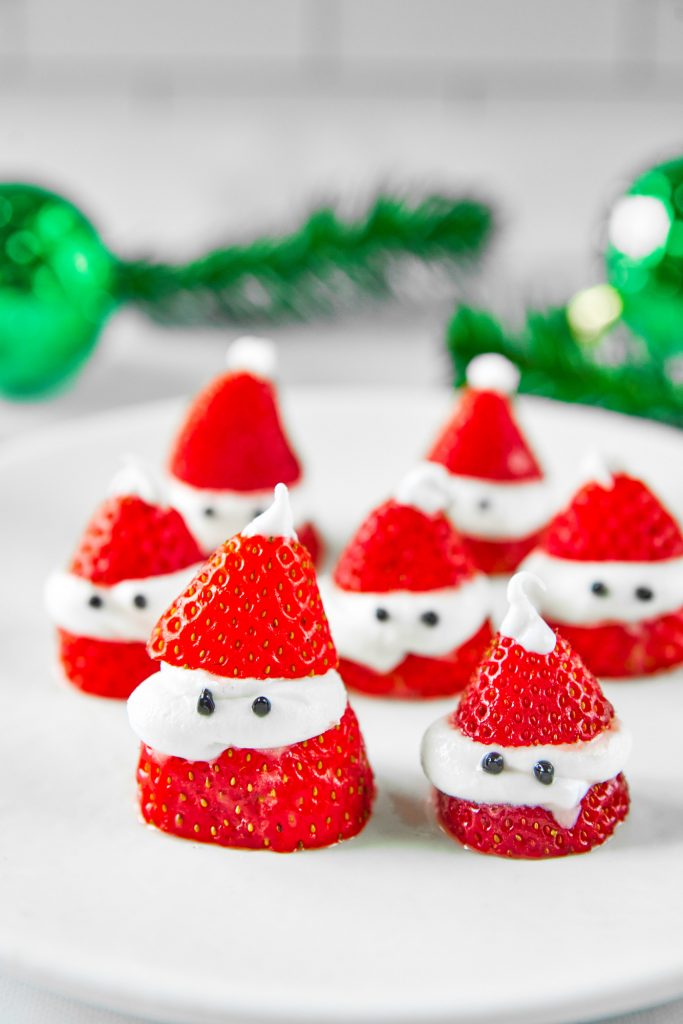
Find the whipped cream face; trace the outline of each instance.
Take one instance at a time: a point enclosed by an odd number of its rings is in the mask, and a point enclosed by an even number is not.
[[[551,813],[561,827],[572,828],[579,816],[581,801],[592,786],[613,778],[623,770],[631,748],[631,736],[616,719],[610,728],[589,742],[548,746],[504,747],[476,742],[466,737],[449,722],[449,715],[433,723],[423,738],[421,753],[423,771],[436,789],[449,796],[480,804],[500,804],[514,806],[542,807]],[[534,774],[534,766],[540,761],[548,761],[554,768],[553,782],[548,785],[539,782]],[[504,767],[499,774],[487,773],[482,766],[485,756],[493,752],[503,755]]]
[[[612,623],[633,623],[654,618],[683,609],[683,558],[649,562],[595,562],[571,560],[554,557],[537,550],[526,558],[522,567],[536,574],[547,586],[539,601],[542,613],[555,622],[573,625],[594,625]]]
[[[380,673],[390,672],[410,654],[426,657],[437,657],[449,654],[477,633],[488,617],[490,609],[489,581],[480,573],[457,588],[447,588],[423,592],[396,591],[388,593],[353,592],[340,589],[328,580],[320,580],[321,594],[335,644],[340,657],[365,665]]]
[[[128,700],[128,713],[131,726],[141,741],[159,753],[195,761],[212,761],[229,747],[266,750],[287,746],[318,736],[339,723],[347,708],[347,696],[343,681],[334,669],[321,676],[298,679],[226,679],[201,670],[185,669],[161,663],[160,670],[141,683]],[[210,692],[213,711],[207,714],[198,712],[198,702],[206,689]],[[259,698],[266,698],[270,705],[267,713],[256,713],[253,703]],[[257,706],[263,712],[263,701]]]
[[[521,539],[537,531],[549,521],[558,502],[551,485],[545,480],[521,483],[513,481],[507,483],[451,474],[447,474],[449,499],[446,511],[451,521],[460,532],[469,536],[490,540]]]
[[[109,586],[95,584],[83,578],[67,572],[54,572],[46,583],[45,600],[48,613],[57,626],[75,635],[108,641],[135,642],[146,643],[155,624],[165,609],[185,588],[200,566],[199,562],[176,572],[148,578],[125,580]]]
[[[197,488],[172,477],[168,481],[170,504],[179,511],[200,547],[205,551],[211,551],[239,532],[252,520],[270,506],[273,500],[273,490],[242,492]],[[288,487],[290,494],[299,490],[298,485]]]

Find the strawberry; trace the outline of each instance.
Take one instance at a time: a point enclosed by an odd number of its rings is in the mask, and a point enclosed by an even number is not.
[[[307,550],[296,539],[277,536],[245,536],[238,534],[215,551],[183,592],[163,615],[153,632],[148,648],[151,657],[186,668],[206,670],[220,676],[240,676],[244,665],[251,678],[292,678],[322,674],[336,665],[337,659],[317,587],[313,565]]]
[[[470,389],[464,392],[454,413],[432,446],[427,456],[428,460],[442,464],[453,474],[495,481],[526,481],[542,479],[542,472],[517,423],[508,396],[491,391]]]
[[[339,724],[317,737],[277,750],[226,749],[214,762],[190,762],[177,757],[163,757],[143,744],[137,771],[141,809],[145,821],[166,832],[189,839],[231,847],[266,848],[280,853],[330,845],[359,833],[369,816],[374,794],[373,779],[354,712],[349,706]]]
[[[286,486],[277,485],[274,504],[237,535],[217,549],[159,621],[148,647],[151,656],[162,662],[162,671],[143,682],[129,700],[129,715],[142,744],[137,777],[142,815],[148,823],[182,837],[229,846],[271,849],[282,852],[331,844],[359,833],[369,816],[375,789],[358,724],[337,671],[338,660],[322,605],[309,552],[295,537]],[[259,749],[254,749],[253,721],[259,721]],[[260,695],[253,681],[268,680]],[[164,685],[170,671],[174,682],[169,690]]]
[[[635,623],[583,626],[559,624],[562,633],[596,675],[608,678],[643,676],[666,670],[683,663],[683,609],[674,613]]]
[[[614,778],[591,787],[582,800],[580,814],[574,826],[570,828],[561,827],[550,812],[540,807],[513,807],[501,804],[491,805],[468,802],[437,792],[435,796],[438,819],[443,828],[465,846],[479,852],[508,857],[534,859],[587,852],[605,842],[627,815],[629,807],[628,786],[622,773]]]
[[[442,512],[430,515],[411,505],[399,503],[392,498],[370,513],[341,556],[334,572],[334,582],[340,589],[351,591],[386,592],[398,590],[425,591],[455,586],[474,575],[475,569],[463,546],[460,538]]]
[[[423,768],[435,787],[436,812],[441,826],[461,843],[479,851],[508,857],[537,858],[585,852],[605,841],[628,813],[628,789],[621,770],[630,748],[630,739],[596,681],[566,640],[542,621],[528,591],[542,592],[539,579],[526,572],[513,577],[508,587],[509,609],[492,644],[454,712],[431,725],[422,742]]]
[[[322,563],[325,553],[324,543],[320,533],[312,522],[307,521],[297,527],[297,533],[299,541],[308,551],[314,565],[318,566]]]
[[[409,698],[442,698],[458,692],[465,687],[492,637],[491,629],[487,621],[477,633],[450,654],[437,658],[429,658],[410,654],[394,669],[387,673],[379,673],[368,667],[346,659],[340,659],[340,672],[346,684],[350,689],[374,696]]]
[[[62,629],[58,629],[58,649],[60,662],[67,679],[80,690],[94,695],[116,699],[127,699],[138,684],[149,675],[153,668],[153,663],[148,656],[145,644],[141,642],[115,642],[74,635]]]
[[[201,561],[202,555],[179,514],[174,509],[149,504],[136,495],[110,497],[97,510],[87,526],[69,568],[72,573],[98,584],[110,585],[124,580],[164,575]]]
[[[291,484],[299,480],[302,471],[281,423],[272,382],[247,371],[226,373],[212,382],[195,400],[175,441],[169,464],[170,472],[180,480],[195,487],[215,490],[262,491],[273,487],[279,482]]]
[[[641,481],[623,474],[615,474],[609,487],[597,482],[589,482],[576,494],[568,508],[556,516],[545,532],[541,550],[554,557],[582,561],[627,561],[644,562],[683,557],[683,534],[673,518],[649,489]]]
[[[536,532],[526,537],[519,539],[491,540],[465,535],[461,535],[463,543],[476,566],[487,575],[508,574],[513,572],[536,545],[542,533]]]
[[[453,725],[466,736],[485,744],[494,743],[510,747],[534,745],[587,742],[609,726],[614,717],[614,709],[604,696],[596,679],[586,668],[566,640],[558,634],[555,649],[548,656],[529,652],[511,638],[499,635],[452,716]]]

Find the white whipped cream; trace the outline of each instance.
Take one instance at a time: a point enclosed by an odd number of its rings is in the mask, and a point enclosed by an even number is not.
[[[421,592],[395,591],[388,593],[355,592],[343,590],[327,579],[320,580],[321,594],[334,642],[340,657],[365,665],[380,673],[390,672],[410,654],[428,657],[439,657],[450,653],[476,634],[489,616],[491,602],[488,579],[480,573],[456,588],[447,588]],[[428,612],[435,612],[439,620],[433,625],[426,624],[420,617]],[[381,621],[376,614],[378,607],[388,613],[388,617]]]
[[[345,713],[347,702],[346,690],[338,673],[333,669],[321,676],[296,679],[226,679],[202,670],[185,669],[161,663],[160,670],[141,683],[128,700],[128,713],[131,726],[141,741],[160,753],[195,761],[212,761],[229,747],[266,750],[292,745],[319,735],[338,724]],[[198,698],[205,688],[211,691],[216,710],[209,716],[197,712]],[[271,711],[263,717],[258,717],[252,709],[253,700],[264,695],[271,703]]]
[[[246,537],[258,536],[287,538],[297,540],[297,535],[294,528],[294,520],[287,486],[279,482],[275,487],[272,500],[267,509],[258,515],[242,529],[242,535]]]
[[[549,480],[518,482],[505,482],[491,481],[462,475],[448,474],[448,485],[449,499],[446,511],[450,519],[458,530],[466,535],[488,540],[521,539],[538,530],[548,522],[560,501]]]
[[[516,392],[520,378],[520,372],[517,366],[501,354],[492,352],[490,353],[483,353],[471,360],[466,369],[466,377],[468,386],[475,390],[492,391],[504,395],[510,395]]]
[[[265,379],[274,379],[277,369],[277,353],[275,343],[271,340],[259,337],[243,336],[236,339],[229,345],[226,355],[226,365],[229,370],[236,371],[244,371]]]
[[[69,572],[55,572],[48,578],[45,589],[45,601],[48,613],[57,626],[77,636],[126,642],[146,642],[157,621],[168,605],[182,592],[202,564],[198,563],[179,571],[154,577],[125,580],[109,586],[94,583]],[[145,599],[145,607],[137,607],[135,597]],[[102,603],[95,607],[97,600]]]
[[[432,724],[423,738],[421,752],[423,771],[436,789],[449,796],[480,804],[540,807],[550,812],[561,827],[572,828],[579,815],[581,801],[592,786],[613,778],[623,770],[631,749],[631,736],[618,720],[614,720],[610,728],[589,742],[548,746],[502,747],[492,744],[483,744],[466,737],[449,723],[447,715]],[[555,774],[551,785],[544,785],[534,777],[533,766],[542,759],[553,764]],[[502,753],[505,769],[498,775],[486,773],[482,767],[482,759],[490,752]]]
[[[512,639],[530,653],[546,655],[554,650],[556,643],[556,634],[541,617],[533,600],[541,598],[545,590],[545,585],[538,577],[529,572],[518,572],[510,579],[507,589],[508,610],[500,626],[499,631],[501,635]]]
[[[108,490],[108,496],[137,497],[148,504],[167,508],[169,504],[168,490],[160,472],[135,455],[128,454],[123,457],[121,466],[110,482]]]
[[[683,607],[683,558],[646,562],[592,562],[557,558],[537,549],[523,561],[523,568],[531,571],[545,582],[547,589],[540,599],[540,610],[553,621],[573,625],[593,625],[611,623],[633,623],[654,618],[677,611]],[[636,590],[644,587],[651,591],[652,597],[646,600],[637,597]],[[593,583],[602,583],[607,588],[604,594],[595,593],[591,588]]]
[[[433,515],[446,509],[449,502],[449,474],[445,467],[438,463],[424,462],[415,467],[401,480],[395,495],[397,501],[401,504],[414,507],[427,515]]]
[[[273,501],[273,489],[245,492],[197,488],[172,477],[168,481],[170,504],[179,511],[202,550],[211,551],[229,538],[242,531],[249,522],[267,509]],[[301,494],[299,485],[289,485],[289,493]],[[299,517],[303,518],[299,507]]]

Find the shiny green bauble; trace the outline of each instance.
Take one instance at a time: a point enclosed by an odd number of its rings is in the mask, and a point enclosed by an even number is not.
[[[36,187],[23,184],[0,184],[0,393],[17,397],[41,394],[56,388],[73,374],[90,353],[104,321],[114,305],[112,293],[116,263],[89,222],[72,204],[56,195]]]
[[[605,256],[609,283],[619,292],[623,307],[623,319],[633,332],[644,339],[653,355],[666,359],[683,351],[683,157],[653,168],[637,178],[613,206],[607,225],[607,246]]]

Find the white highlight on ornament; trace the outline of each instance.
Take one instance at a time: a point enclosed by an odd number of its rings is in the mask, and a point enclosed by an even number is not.
[[[109,586],[97,584],[69,572],[55,572],[48,578],[45,588],[45,602],[48,613],[55,624],[74,635],[107,641],[136,642],[145,643],[160,616],[171,602],[183,591],[200,567],[200,562],[173,573],[137,579],[128,579]],[[141,596],[145,598],[145,607],[138,608],[133,599]],[[95,597],[102,603],[95,607],[89,602]]]
[[[481,804],[539,807],[549,810],[561,827],[572,828],[579,815],[581,801],[592,786],[612,779],[622,771],[628,759],[632,744],[631,735],[617,719],[613,720],[610,728],[589,741],[570,744],[509,747],[479,743],[465,736],[444,716],[430,726],[422,740],[421,755],[423,771],[435,788],[449,796]],[[534,776],[533,767],[540,760],[547,760],[554,766],[553,784],[543,786]],[[504,769],[498,776],[485,772],[482,767],[483,757],[492,752],[503,754]]]
[[[567,305],[567,318],[571,328],[579,336],[589,339],[598,337],[618,320],[623,310],[623,302],[617,290],[608,284],[604,283],[581,290],[570,299]]]
[[[614,205],[608,224],[608,237],[614,248],[633,260],[639,260],[649,255],[666,244],[671,225],[671,216],[665,204],[657,197],[645,195],[630,195],[620,198]]]
[[[384,593],[345,591],[326,578],[320,580],[321,595],[335,645],[340,656],[381,673],[391,672],[410,654],[426,657],[436,658],[449,654],[461,646],[479,631],[489,616],[491,601],[488,578],[479,573],[456,588],[445,588],[421,592],[400,590]],[[435,612],[439,619],[435,625],[426,624],[420,617],[428,612]],[[388,613],[387,619],[379,620],[376,613],[379,607]]]
[[[168,507],[170,503],[168,490],[160,474],[138,457],[128,454],[123,457],[123,464],[111,480],[108,490],[109,496],[136,496],[148,504],[163,507]]]
[[[539,599],[546,588],[542,580],[530,572],[517,572],[510,580],[507,590],[507,597],[510,605],[498,632],[503,636],[511,638],[528,652],[546,656],[554,650],[557,638],[555,633],[540,616],[534,601]]]
[[[229,538],[242,531],[247,524],[269,506],[273,498],[273,489],[244,492],[198,488],[171,477],[168,486],[171,505],[181,513],[190,531],[203,551],[208,554]],[[301,496],[301,485],[289,485],[290,497]],[[301,507],[299,502],[299,515],[301,518]]]
[[[557,492],[554,483],[548,479],[518,483],[514,481],[501,482],[447,473],[449,499],[446,513],[456,529],[466,536],[495,541],[515,540],[526,537],[544,527],[561,504],[564,497]]]
[[[432,515],[442,511],[448,506],[450,498],[449,493],[450,488],[449,475],[445,467],[437,463],[426,462],[417,466],[406,475],[400,483],[395,494],[396,500],[401,504],[414,507],[428,515]]]
[[[339,723],[347,707],[346,689],[338,673],[333,669],[321,676],[296,679],[227,679],[202,670],[185,669],[161,663],[159,671],[141,683],[128,700],[128,713],[131,727],[141,741],[160,753],[196,761],[212,761],[229,747],[265,750],[289,746],[321,734]],[[198,698],[205,688],[210,689],[216,708],[211,715],[200,715],[197,710]],[[258,717],[252,710],[253,701],[260,696],[268,697],[272,708],[266,716]]]
[[[516,392],[520,378],[520,373],[517,367],[509,360],[497,353],[484,353],[474,358],[469,364],[466,371],[467,384],[472,389],[484,391],[491,391],[505,395],[511,395]]]
[[[268,508],[249,523],[241,532],[244,537],[262,536],[298,539],[294,526],[294,519],[287,486],[279,482],[274,489],[274,497],[272,503]]]
[[[597,625],[638,623],[676,612],[683,608],[683,558],[678,558],[646,562],[597,562],[562,559],[537,549],[524,560],[522,568],[533,573],[546,584],[546,591],[541,597],[539,606],[543,614],[553,621],[561,624],[590,626]],[[639,588],[648,588],[652,596],[644,601],[636,595]],[[596,595],[592,589],[593,583],[602,583],[607,590]]]
[[[226,366],[233,371],[245,371],[264,379],[271,380],[275,377],[277,370],[277,353],[275,344],[271,340],[257,337],[245,336],[237,339],[230,345],[226,354]]]

